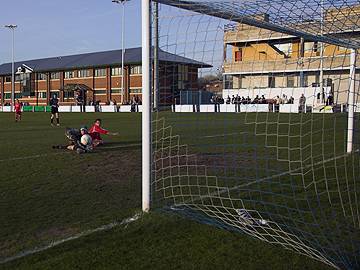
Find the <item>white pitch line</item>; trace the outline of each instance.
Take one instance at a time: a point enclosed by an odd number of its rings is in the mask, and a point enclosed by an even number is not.
[[[227,136],[236,135],[242,134],[240,133],[229,133],[227,134],[222,134],[210,135],[200,137],[202,138],[212,138],[223,137]]]
[[[101,226],[97,228],[85,231],[70,237],[55,241],[45,246],[36,248],[32,250],[28,250],[17,254],[14,256],[6,258],[0,261],[0,264],[4,264],[15,260],[47,250],[67,242],[74,240],[93,234],[93,233],[107,231],[119,226],[126,225],[136,221],[137,220],[142,216],[139,212],[132,217],[123,220],[120,222],[115,222]]]

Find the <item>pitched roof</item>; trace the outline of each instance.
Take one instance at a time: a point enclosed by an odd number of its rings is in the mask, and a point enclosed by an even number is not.
[[[77,68],[97,67],[108,66],[116,66],[121,65],[122,51],[120,50],[110,50],[112,51],[107,51],[88,53],[74,55],[54,57],[41,59],[18,61],[15,64],[15,70],[23,64],[33,68],[34,72],[40,72],[62,70],[69,70]],[[210,65],[191,59],[177,55],[161,50],[159,50],[159,61],[164,62],[173,62],[181,64],[185,64],[194,65],[198,67],[211,67]],[[126,49],[125,53],[124,64],[140,64],[142,61],[142,50],[141,47],[135,48]],[[6,75],[11,74],[11,63],[7,63],[0,65],[0,75]]]

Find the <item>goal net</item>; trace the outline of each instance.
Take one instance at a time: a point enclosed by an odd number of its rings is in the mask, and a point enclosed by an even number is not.
[[[151,32],[151,64],[153,100],[152,126],[151,207],[177,213],[204,223],[247,234],[258,239],[282,246],[337,268],[355,269],[359,267],[360,225],[359,204],[360,188],[358,116],[359,76],[356,67],[357,51],[360,45],[360,5],[358,1],[346,0],[302,0],[296,1],[270,0],[196,1],[160,0],[152,3]]]

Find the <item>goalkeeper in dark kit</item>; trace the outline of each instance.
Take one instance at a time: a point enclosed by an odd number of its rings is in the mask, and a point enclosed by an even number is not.
[[[93,150],[92,141],[92,140],[88,132],[86,127],[83,127],[79,129],[71,128],[66,128],[65,133],[65,135],[69,141],[67,145],[57,145],[53,146],[53,149],[65,149],[73,151],[75,151],[79,154],[91,152]]]

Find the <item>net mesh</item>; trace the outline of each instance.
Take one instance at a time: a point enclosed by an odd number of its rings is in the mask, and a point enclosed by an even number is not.
[[[356,107],[359,90],[359,78],[356,73],[354,101],[350,100],[350,53],[359,46],[360,6],[358,1],[224,1],[220,2],[160,0],[153,16],[152,42],[155,51],[165,51],[182,57],[176,61],[154,60],[154,90],[160,105],[153,114],[152,135],[153,154],[152,195],[153,207],[175,212],[205,223],[244,233],[270,243],[277,244],[325,263],[336,268],[354,269],[359,267],[360,221],[359,196],[358,116],[355,112],[353,131],[354,140],[351,154],[347,152],[348,107]]]

